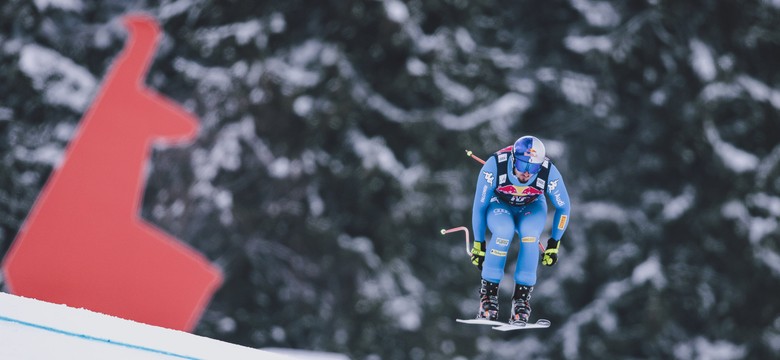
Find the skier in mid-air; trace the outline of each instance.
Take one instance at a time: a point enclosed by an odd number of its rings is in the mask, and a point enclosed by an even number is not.
[[[545,147],[539,139],[533,136],[522,136],[514,144],[496,152],[486,161],[479,174],[472,212],[474,239],[471,260],[481,271],[480,304],[477,319],[498,320],[498,287],[503,275],[508,251],[516,232],[519,236],[520,244],[514,277],[515,285],[509,324],[524,325],[528,321],[531,311],[530,296],[537,279],[537,263],[540,258],[540,238],[546,222],[548,196],[555,210],[551,235],[542,256],[542,263],[548,267],[557,263],[560,240],[569,222],[570,203],[564,182],[559,171],[546,156]],[[485,239],[486,227],[492,235],[486,245]]]

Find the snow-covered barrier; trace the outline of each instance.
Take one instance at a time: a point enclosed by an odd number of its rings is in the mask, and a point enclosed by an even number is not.
[[[85,309],[77,309],[0,292],[0,359],[8,360],[27,359],[31,360],[46,359],[181,359],[295,359],[288,356],[232,344],[180,331],[162,328],[93,312]]]

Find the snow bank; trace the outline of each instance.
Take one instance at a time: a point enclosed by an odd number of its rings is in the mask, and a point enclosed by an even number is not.
[[[277,359],[295,359],[288,356],[236,345],[179,331],[143,324],[82,309],[77,309],[0,292],[0,359],[77,359],[81,360],[96,359]]]

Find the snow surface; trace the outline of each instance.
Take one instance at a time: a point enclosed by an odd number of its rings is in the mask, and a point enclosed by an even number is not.
[[[77,309],[0,292],[0,359],[27,359],[31,360],[46,359],[76,359],[80,360],[101,359],[262,359],[274,360],[295,359],[340,360],[347,359],[343,355],[284,349],[258,350],[183,332],[149,325],[93,312],[85,309]]]

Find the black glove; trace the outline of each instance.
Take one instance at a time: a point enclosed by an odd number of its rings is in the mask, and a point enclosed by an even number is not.
[[[471,261],[478,269],[482,270],[482,265],[484,261],[485,255],[485,249],[486,247],[484,242],[474,241],[472,250],[471,251]]]
[[[544,252],[542,260],[542,264],[546,266],[552,266],[557,262],[558,258],[558,253],[559,241],[551,238],[547,242],[547,246]]]

